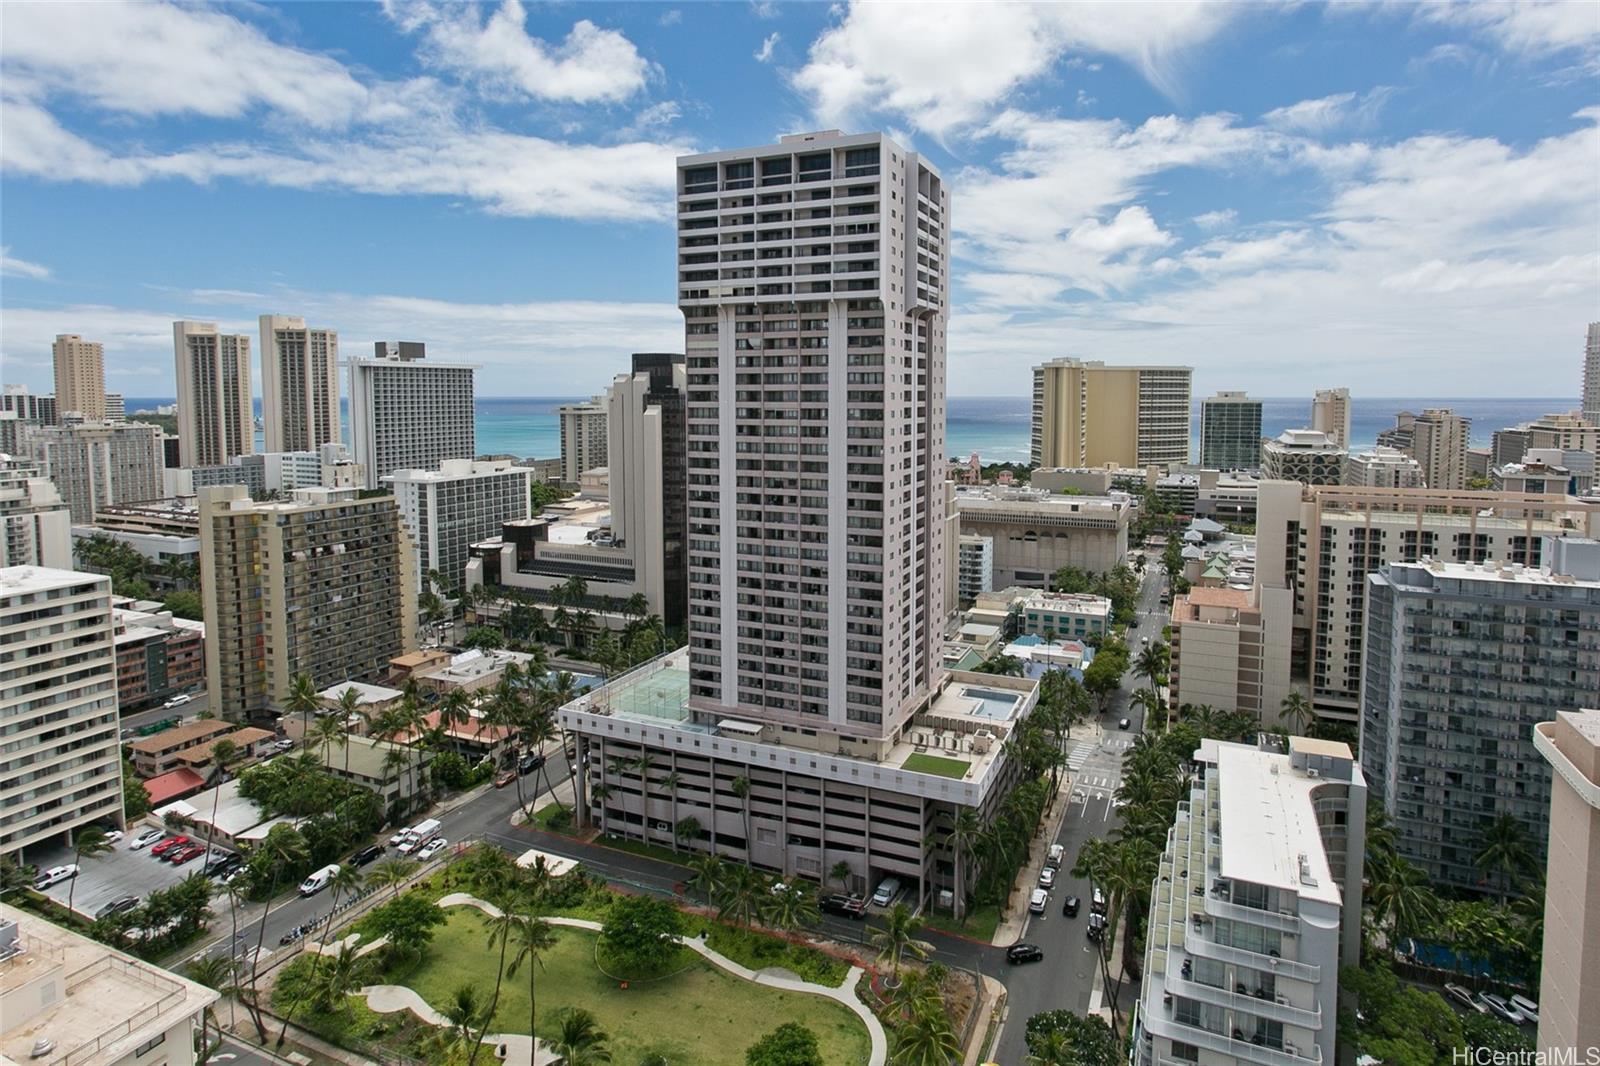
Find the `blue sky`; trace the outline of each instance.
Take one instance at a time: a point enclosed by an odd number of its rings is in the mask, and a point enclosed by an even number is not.
[[[291,313],[339,330],[347,354],[381,339],[424,339],[435,353],[482,362],[481,395],[573,394],[600,389],[633,351],[682,345],[674,299],[673,159],[679,153],[767,142],[796,129],[884,129],[934,160],[951,184],[955,264],[949,357],[952,394],[1024,395],[1031,364],[1060,355],[1195,365],[1197,393],[1225,387],[1284,397],[1335,384],[1376,395],[1577,395],[1583,325],[1600,313],[1600,4],[877,4],[765,3],[481,5],[423,2],[202,6],[18,3],[0,5],[0,375],[48,391],[50,337],[72,331],[106,342],[108,386],[134,396],[172,392],[171,320],[197,317],[253,334],[258,313]]]

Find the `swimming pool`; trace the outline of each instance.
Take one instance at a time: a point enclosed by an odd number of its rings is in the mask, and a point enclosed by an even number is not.
[[[1000,690],[968,686],[963,691],[964,695],[975,702],[975,706],[969,711],[972,715],[995,721],[1008,721],[1014,716],[1021,699],[1019,694]]]

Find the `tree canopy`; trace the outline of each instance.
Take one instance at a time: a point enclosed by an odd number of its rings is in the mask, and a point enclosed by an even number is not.
[[[764,1036],[746,1051],[746,1066],[824,1066],[818,1039],[814,1032],[800,1023],[790,1022],[781,1025]]]

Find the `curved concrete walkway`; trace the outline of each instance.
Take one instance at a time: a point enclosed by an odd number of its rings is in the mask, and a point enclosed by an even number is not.
[[[856,995],[855,988],[864,971],[858,966],[851,967],[843,983],[836,988],[806,981],[777,968],[760,971],[752,970],[707,947],[698,937],[683,940],[685,945],[725,971],[753,983],[786,991],[825,996],[841,1004],[854,1013],[868,1029],[871,1051],[867,1066],[885,1066],[888,1054],[887,1035],[880,1020]],[[382,1012],[409,1008],[431,1024],[441,1024],[435,1011],[412,990],[399,986],[373,986],[362,990],[372,1010]],[[503,912],[493,904],[464,893],[452,893],[438,900],[439,907],[473,906],[491,917],[499,917]],[[548,924],[599,932],[602,924],[589,920],[560,917],[543,917]],[[518,1038],[514,1035],[487,1037],[492,1042],[504,1042]],[[379,1007],[378,1002],[393,1003],[388,1007]]]

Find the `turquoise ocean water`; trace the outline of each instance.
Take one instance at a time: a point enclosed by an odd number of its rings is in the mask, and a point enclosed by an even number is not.
[[[1575,398],[1461,399],[1435,398],[1372,398],[1356,396],[1352,400],[1352,442],[1355,447],[1371,446],[1380,430],[1393,424],[1395,412],[1432,406],[1447,407],[1472,420],[1473,445],[1487,447],[1492,432],[1553,412],[1571,410],[1576,406]],[[1030,401],[1027,397],[951,397],[947,405],[947,452],[961,458],[975,451],[986,461],[1027,461],[1029,451]],[[478,453],[548,458],[560,455],[557,406],[587,397],[498,397],[476,401]],[[1310,398],[1263,399],[1263,432],[1269,436],[1309,423]],[[130,397],[125,401],[130,412],[173,403],[171,397]],[[1196,401],[1193,437],[1197,445],[1199,405]]]

